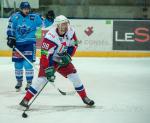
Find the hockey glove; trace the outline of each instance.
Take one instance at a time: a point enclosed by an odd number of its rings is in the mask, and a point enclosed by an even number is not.
[[[55,71],[53,65],[52,67],[48,67],[45,71],[46,76],[48,81],[50,82],[54,82],[55,78],[55,74],[54,76]]]
[[[62,54],[59,54],[59,55],[61,58],[60,62],[57,64],[61,67],[68,65],[71,61],[72,60],[70,55],[66,52]]]
[[[14,48],[12,47],[16,46],[16,41],[15,37],[7,37],[7,44],[10,48]]]

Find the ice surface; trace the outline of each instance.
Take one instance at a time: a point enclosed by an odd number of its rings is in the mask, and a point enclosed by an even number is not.
[[[49,84],[48,84],[44,90],[33,104],[30,111],[26,113],[30,116],[25,119],[21,117],[23,111],[19,105],[18,105],[25,93],[24,88],[26,83],[24,78],[24,86],[19,93],[15,92],[14,87],[16,83],[13,64],[11,61],[11,58],[2,58],[1,56],[0,61],[0,123],[11,123],[9,122],[18,123],[150,123],[150,58],[74,58],[73,62],[77,69],[81,79],[85,86],[88,94],[96,103],[94,108],[89,108],[84,105],[81,100],[77,95],[71,96],[63,96],[55,89]],[[73,90],[72,84],[66,79],[57,74],[57,77],[55,83],[59,88],[65,91]],[[34,81],[36,81],[38,71],[35,71],[35,77]]]

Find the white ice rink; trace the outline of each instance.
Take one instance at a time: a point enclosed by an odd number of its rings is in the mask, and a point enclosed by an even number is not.
[[[33,104],[30,111],[26,112],[29,116],[25,119],[21,117],[22,113],[22,110],[18,104],[22,99],[25,93],[24,88],[26,84],[25,82],[21,92],[17,93],[14,88],[16,82],[14,72],[14,68],[10,58],[0,58],[0,123],[150,123],[150,58],[76,58],[72,60],[77,69],[81,79],[85,86],[88,94],[95,102],[95,108],[89,108],[84,105],[81,100],[77,95],[71,96],[63,96],[55,89],[49,83],[44,90]],[[66,79],[57,74],[57,77],[55,83],[59,88],[65,91],[69,91],[73,89],[72,84]],[[34,75],[37,76],[37,72],[36,70]],[[35,78],[34,81],[36,81],[36,76]]]

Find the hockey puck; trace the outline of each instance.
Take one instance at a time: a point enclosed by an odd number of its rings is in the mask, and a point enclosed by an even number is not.
[[[23,118],[27,118],[29,116],[24,112],[22,115]]]

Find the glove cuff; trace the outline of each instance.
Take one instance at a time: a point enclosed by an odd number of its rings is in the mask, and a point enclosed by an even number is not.
[[[8,36],[7,39],[11,39],[15,40],[17,39],[13,36]]]

